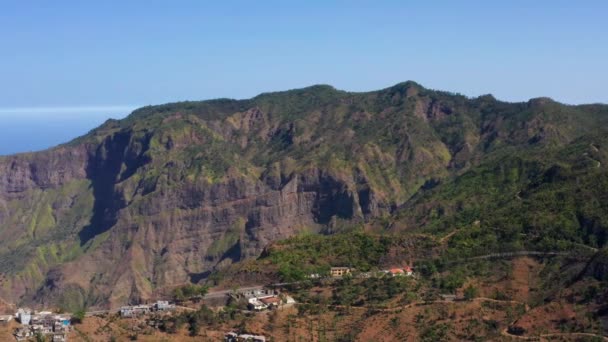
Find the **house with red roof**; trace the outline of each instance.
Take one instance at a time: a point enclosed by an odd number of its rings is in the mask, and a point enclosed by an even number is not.
[[[403,269],[398,268],[395,268],[391,269],[387,272],[390,273],[393,277],[397,276],[401,276],[405,273]]]
[[[393,268],[386,271],[385,272],[392,275],[393,277],[398,276],[412,276],[413,274],[413,270],[408,266],[404,267],[406,268]]]

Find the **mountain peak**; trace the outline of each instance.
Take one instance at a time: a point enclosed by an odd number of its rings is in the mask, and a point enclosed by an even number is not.
[[[339,90],[334,87],[330,85],[324,84],[317,84],[301,88],[296,88],[283,91],[279,91],[265,92],[258,95],[253,98],[253,100],[266,98],[284,95],[300,95],[305,94],[320,95],[337,94],[344,93],[344,91]]]
[[[528,104],[531,106],[542,106],[548,104],[557,103],[556,101],[549,97],[536,97],[538,98],[533,98],[528,101]]]

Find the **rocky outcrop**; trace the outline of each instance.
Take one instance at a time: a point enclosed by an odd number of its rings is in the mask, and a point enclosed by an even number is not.
[[[59,189],[78,179],[88,179],[93,200],[89,222],[64,239],[84,252],[79,256],[49,263],[35,263],[42,277],[30,278],[10,282],[4,296],[47,303],[66,300],[66,293],[77,293],[90,305],[115,305],[148,298],[156,289],[201,279],[214,268],[258,255],[270,242],[292,236],[302,231],[319,231],[335,217],[350,220],[363,220],[365,216],[377,211],[372,188],[358,192],[353,186],[354,180],[314,167],[287,174],[278,171],[278,178],[261,177],[257,179],[229,169],[221,181],[210,183],[206,178],[172,180],[170,176],[184,165],[177,161],[165,163],[165,157],[155,156],[164,167],[155,164],[149,154],[150,136],[136,137],[131,131],[123,131],[108,136],[96,146],[65,147],[36,154],[6,158],[0,163],[5,181],[2,186],[3,218],[18,214],[7,210],[6,203],[18,199],[37,201],[26,194],[34,189],[43,192],[52,188]],[[49,239],[49,245],[66,242]],[[147,184],[151,175],[155,175],[153,185]],[[40,240],[31,235],[32,245]],[[18,270],[4,270],[17,276]]]
[[[83,145],[75,148],[67,147],[61,147],[50,150],[37,153],[20,154],[6,157],[0,157],[0,196],[2,200],[8,200],[21,198],[26,191],[34,188],[39,189],[57,188],[74,179],[81,179],[86,177],[87,159],[88,158],[87,147]]]

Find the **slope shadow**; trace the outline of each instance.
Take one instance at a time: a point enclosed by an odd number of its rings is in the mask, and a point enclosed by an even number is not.
[[[124,157],[125,150],[128,146],[131,135],[130,132],[118,132],[105,140],[90,157],[86,172],[88,180],[90,180],[94,198],[93,213],[89,225],[85,226],[79,233],[80,245],[84,245],[96,236],[105,232],[111,228],[117,221],[117,211],[125,205],[124,201],[114,190],[114,186],[121,169]]]

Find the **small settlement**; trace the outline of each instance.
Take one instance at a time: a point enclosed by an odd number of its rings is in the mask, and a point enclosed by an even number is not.
[[[30,309],[20,308],[15,315],[0,315],[0,325],[10,323],[14,318],[21,323],[21,327],[15,330],[14,335],[18,341],[28,340],[39,334],[50,337],[53,342],[65,342],[71,327],[71,314],[56,314],[48,311],[34,312]],[[295,300],[287,294],[279,294],[278,290],[259,287],[238,290],[227,295],[235,299],[245,301],[249,310],[256,311],[271,310],[285,305],[294,304]],[[372,272],[357,273],[355,269],[348,267],[330,267],[329,278],[341,278],[345,276],[352,276],[362,278],[389,276],[395,277],[402,276],[415,276],[411,267],[407,266],[400,268],[393,268]],[[173,312],[176,308],[175,304],[159,300],[152,304],[141,304],[121,307],[117,313],[123,318],[136,318],[153,313],[166,312]],[[246,334],[238,334],[234,332],[227,332],[224,341],[231,342],[251,341],[256,342],[265,342],[266,338],[260,335]],[[310,279],[326,278],[320,274],[316,273],[306,276]]]
[[[15,315],[16,319],[21,323],[21,327],[17,329],[14,334],[15,338],[19,341],[26,340],[38,334],[45,336],[52,336],[52,342],[63,342],[67,341],[67,336],[71,327],[70,323],[72,318],[70,314],[57,314],[47,311],[34,312],[29,309],[20,308]]]
[[[49,336],[51,337],[46,339],[55,342],[65,342],[68,338],[68,334],[71,329],[71,324],[72,316],[69,314],[59,314],[48,311],[42,311],[36,312],[26,308],[19,308],[15,315],[0,315],[0,324],[7,324],[15,318],[22,325],[14,331],[14,335],[17,341],[23,341],[31,339],[37,335]],[[122,318],[135,317],[153,312],[170,311],[175,310],[175,305],[171,304],[167,301],[158,301],[153,304],[147,305],[125,306],[120,308],[119,313]]]
[[[158,301],[153,304],[149,305],[144,305],[124,306],[120,308],[119,312],[121,317],[126,318],[130,318],[137,317],[148,314],[152,312],[160,312],[171,311],[175,310],[175,305],[171,304],[167,301]]]

